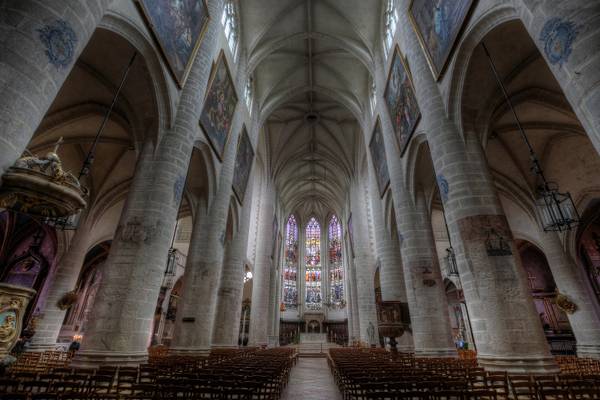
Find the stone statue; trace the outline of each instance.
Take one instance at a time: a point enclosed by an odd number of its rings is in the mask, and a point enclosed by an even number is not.
[[[367,329],[367,333],[369,338],[369,345],[375,344],[375,329],[373,324],[371,323],[373,322],[369,322],[369,325]]]

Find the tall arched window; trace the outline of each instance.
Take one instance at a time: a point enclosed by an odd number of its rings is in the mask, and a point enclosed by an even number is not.
[[[344,286],[343,281],[344,277],[343,273],[342,252],[342,235],[341,226],[337,217],[334,214],[331,218],[328,229],[328,238],[329,246],[328,250],[329,256],[329,270],[330,292],[328,301],[330,302],[332,306],[341,308],[344,304]]]
[[[287,308],[296,308],[298,302],[297,293],[297,273],[298,251],[298,227],[294,215],[290,215],[287,222],[286,231],[285,254],[285,261],[283,275],[283,302]]]
[[[384,46],[385,56],[387,57],[389,54],[393,44],[393,40],[396,30],[398,19],[398,14],[395,5],[395,0],[387,0],[386,9],[385,8],[384,19],[385,26],[384,35]]]
[[[236,58],[239,35],[238,33],[237,14],[234,0],[226,0],[224,6],[223,16],[222,14],[221,22],[224,28],[224,32],[232,55],[234,59]]]
[[[313,216],[309,221],[306,228],[305,247],[305,287],[306,291],[305,300],[306,307],[311,310],[319,310],[322,304],[321,283],[322,279],[321,256],[321,229],[317,220]]]

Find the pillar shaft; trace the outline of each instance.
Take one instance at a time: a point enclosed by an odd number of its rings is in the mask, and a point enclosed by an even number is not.
[[[145,360],[150,339],[156,304],[163,278],[167,257],[183,191],[180,187],[184,184],[197,130],[197,125],[207,85],[213,59],[217,50],[217,39],[221,29],[218,16],[222,11],[222,0],[208,1],[211,18],[181,95],[173,129],[161,133],[161,140],[156,149],[139,161],[131,188],[104,269],[104,274],[88,324],[82,346],[74,361],[76,366],[94,366],[100,363],[115,364],[136,364]]]
[[[600,56],[593,50],[600,48],[600,4],[594,1],[580,0],[563,1],[559,0],[551,0],[540,2],[529,0],[520,0],[521,6],[520,15],[530,35],[545,59],[582,125],[589,136],[596,150],[600,153],[600,92],[598,88],[600,81]]]
[[[217,301],[212,343],[212,347],[237,347],[239,334],[245,271],[245,264],[249,232],[252,198],[252,182],[249,182],[244,201],[240,223],[240,227],[234,235],[232,242],[228,243],[226,254],[224,259],[220,285],[217,296]]]
[[[265,182],[263,190],[261,194],[259,224],[254,275],[253,276],[253,283],[251,309],[250,319],[249,342],[250,345],[266,345],[268,339],[269,319],[269,301],[271,278],[271,254],[273,243],[273,226],[275,194],[272,182]]]
[[[506,369],[512,372],[545,373],[555,373],[557,368],[551,355],[537,314],[527,286],[525,274],[516,253],[514,242],[486,164],[481,156],[482,148],[473,146],[468,151],[457,129],[447,117],[439,89],[430,71],[422,49],[408,17],[409,0],[402,0],[399,11],[399,38],[412,72],[416,95],[422,116],[419,126],[426,134],[443,203],[449,225],[452,242],[457,252],[457,259],[467,305],[478,350],[478,358],[481,365],[488,369]],[[489,251],[487,240],[492,230],[503,237],[510,249],[511,254],[499,255]]]
[[[85,47],[109,4],[110,0],[102,0],[91,2],[48,2],[32,0],[6,1],[0,4],[0,30],[3,34],[0,43],[0,106],[0,175],[20,157],[56,96],[63,83],[82,51]]]
[[[353,185],[351,189],[352,196],[351,203],[353,215],[353,230],[355,253],[355,259],[354,278],[356,285],[355,298],[357,305],[359,318],[358,319],[357,339],[364,343],[371,345],[379,345],[378,323],[375,299],[375,288],[374,284],[375,264],[372,253],[370,230],[369,229],[369,216],[370,212],[367,200],[368,193],[365,187],[359,182]],[[372,336],[368,334],[374,329]]]
[[[560,293],[566,296],[577,305],[577,310],[571,314],[567,314],[569,321],[577,342],[577,354],[581,357],[587,357],[600,358],[600,320],[595,310],[592,297],[585,286],[584,278],[579,268],[565,252],[557,234],[553,232],[545,232],[541,234],[543,248],[551,271]]]
[[[40,317],[36,323],[36,333],[32,339],[32,344],[29,350],[36,351],[54,350],[63,322],[67,310],[63,310],[58,307],[58,302],[64,294],[75,289],[85,258],[89,245],[90,228],[86,223],[86,217],[82,216],[80,226],[74,234],[68,249],[60,260],[54,273],[49,283],[49,287],[44,307],[40,312]]]

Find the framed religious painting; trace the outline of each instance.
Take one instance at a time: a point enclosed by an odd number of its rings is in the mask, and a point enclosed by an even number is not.
[[[210,144],[221,162],[224,151],[229,136],[234,113],[238,99],[227,62],[223,50],[221,50],[218,59],[213,65],[207,89],[204,105],[200,117],[200,124]]]
[[[194,57],[197,52],[209,20],[209,13],[205,0],[136,0],[136,3],[141,11],[161,51],[163,57],[171,73],[179,87],[182,88],[189,73]]]
[[[380,121],[378,116],[369,145],[372,160],[374,167],[376,179],[378,185],[380,197],[382,198],[390,182],[389,174],[385,152],[385,146]]]
[[[465,22],[476,0],[412,0],[409,6],[409,16],[414,29],[425,52],[429,65],[436,80],[441,77]]]
[[[238,145],[235,163],[234,172],[232,183],[232,187],[235,195],[239,202],[243,204],[244,199],[249,179],[254,157],[255,154],[249,137],[244,125],[238,141]]]
[[[401,157],[404,153],[421,116],[410,74],[407,64],[397,45],[394,51],[384,94],[384,98],[388,109],[400,151]]]

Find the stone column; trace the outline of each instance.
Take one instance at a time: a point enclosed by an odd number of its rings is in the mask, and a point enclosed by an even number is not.
[[[408,0],[401,0],[399,10],[399,37],[411,70],[417,98],[422,116],[419,127],[426,134],[441,196],[448,221],[452,242],[457,253],[457,261],[477,347],[479,364],[490,370],[507,370],[514,373],[555,373],[558,369],[551,355],[536,311],[527,286],[526,277],[515,248],[511,233],[498,198],[486,164],[481,162],[481,147],[469,153],[456,127],[447,117],[439,88],[430,71],[423,51],[408,18]],[[504,256],[490,251],[487,241],[490,235],[500,235],[509,248]]]
[[[222,0],[208,1],[209,12],[211,17],[202,42],[179,100],[179,104],[173,127],[160,135],[161,139],[150,160],[138,164],[133,184],[127,199],[104,270],[103,277],[80,350],[72,363],[77,366],[96,366],[103,363],[124,365],[137,364],[146,360],[156,304],[163,278],[168,251],[176,221],[188,167],[197,133],[197,126],[212,63],[217,51],[217,41],[221,28],[219,20],[223,4]],[[232,142],[236,143],[237,131],[232,131]]]
[[[600,320],[594,308],[593,300],[585,285],[584,278],[575,262],[566,254],[556,232],[542,232],[540,235],[544,252],[554,279],[560,293],[566,296],[577,306],[577,310],[571,314],[567,314],[569,321],[577,342],[577,353],[579,357],[588,357],[600,359]]]
[[[346,301],[347,325],[348,335],[348,343],[351,344],[353,335],[353,327],[354,319],[352,309],[352,291],[350,283],[350,276],[349,278],[350,271],[351,253],[350,253],[348,240],[346,240],[344,234],[343,245],[343,254],[344,276],[345,299]],[[348,227],[344,222],[345,231],[343,232],[348,232]]]
[[[598,152],[600,152],[600,91],[597,86],[600,81],[600,58],[596,50],[600,47],[600,5],[597,1],[577,0],[564,1],[558,0],[537,1],[531,0],[518,0],[523,6],[517,9],[525,26],[564,92],[574,111]]]
[[[362,180],[353,185],[352,192],[353,231],[354,235],[355,258],[354,279],[356,283],[356,294],[355,298],[358,306],[359,321],[359,334],[357,338],[364,343],[379,345],[378,324],[375,301],[374,280],[374,275],[375,261],[373,258],[371,248],[371,240],[369,226],[368,203],[365,201],[368,195],[367,191],[362,185],[366,181]],[[374,343],[372,343],[368,334],[370,325],[374,326]]]
[[[237,347],[239,335],[245,270],[245,264],[248,242],[252,197],[252,177],[249,182],[241,212],[240,224],[231,243],[228,244],[222,271],[219,289],[217,295],[217,301],[212,342],[212,347]]]
[[[87,223],[86,215],[82,215],[79,228],[75,232],[72,238],[68,249],[59,262],[54,273],[51,278],[44,307],[40,312],[40,317],[37,321],[36,326],[36,332],[32,339],[31,347],[27,350],[32,351],[39,351],[54,350],[67,310],[61,310],[58,306],[58,302],[64,294],[75,289],[89,246],[90,232],[90,227]]]
[[[74,64],[85,47],[109,4],[110,0],[102,0],[90,2],[21,0],[0,2],[0,72],[0,133],[0,175],[23,153]]]
[[[357,288],[356,271],[355,267],[354,258],[348,263],[348,277],[349,287],[351,290],[350,300],[347,306],[351,308],[352,320],[352,331],[348,334],[355,340],[360,340],[360,318],[358,306],[357,293]]]
[[[268,319],[269,315],[269,302],[271,274],[272,263],[271,258],[272,244],[275,195],[273,182],[269,181],[269,177],[265,177],[266,181],[261,194],[262,199],[260,208],[259,227],[257,238],[257,245],[252,295],[249,336],[249,345],[258,346],[267,344],[269,323]]]
[[[386,228],[384,211],[381,197],[380,197],[373,166],[369,152],[369,180],[371,183],[370,194],[371,192],[371,205],[373,217],[373,227],[375,235],[375,247],[379,268],[379,273],[382,297],[382,301],[397,301],[407,304],[407,299],[405,281],[402,261],[399,250],[399,242],[391,237],[389,232]],[[414,344],[411,332],[406,331],[402,336],[397,338],[397,350],[404,352],[414,352]]]
[[[195,289],[193,282],[189,277],[188,272],[196,268],[202,259],[203,248],[202,243],[206,240],[209,218],[207,214],[208,206],[205,199],[200,199],[197,204],[193,217],[193,225],[187,254],[185,271],[183,276],[182,295],[181,300],[179,301],[175,324],[173,330],[173,338],[170,350],[176,352],[200,352],[207,349],[197,349],[194,341],[196,336],[194,328],[196,324],[195,320],[183,322],[183,315],[188,315],[189,311],[187,307],[190,302],[185,302],[185,298],[194,297],[187,293],[193,293]],[[185,343],[185,347],[179,349],[180,343]]]

